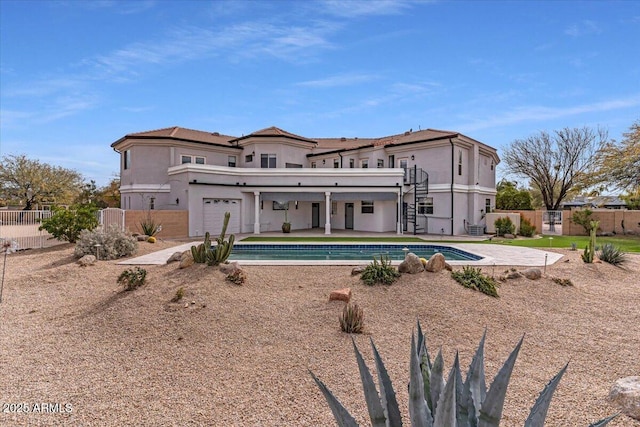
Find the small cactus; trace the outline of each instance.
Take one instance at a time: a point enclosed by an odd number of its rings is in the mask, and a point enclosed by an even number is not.
[[[210,266],[216,266],[226,261],[229,257],[232,251],[235,239],[235,235],[231,234],[227,240],[225,240],[226,229],[227,229],[230,217],[230,213],[226,211],[222,230],[219,237],[216,240],[216,246],[212,248],[212,246],[209,232],[205,232],[204,242],[196,246],[191,246],[191,252],[196,263],[205,263]]]
[[[340,326],[342,331],[348,333],[362,333],[364,329],[364,316],[363,311],[357,304],[353,303],[347,303],[344,307],[342,314],[340,317]]]

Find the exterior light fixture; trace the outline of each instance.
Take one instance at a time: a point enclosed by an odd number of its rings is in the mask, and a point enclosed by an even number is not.
[[[415,156],[413,155],[411,155],[411,160],[415,160]]]

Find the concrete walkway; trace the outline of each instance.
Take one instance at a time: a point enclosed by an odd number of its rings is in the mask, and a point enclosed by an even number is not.
[[[453,247],[484,257],[478,261],[448,261],[452,265],[491,266],[535,266],[540,267],[553,264],[564,256],[554,252],[524,247],[509,246],[497,244],[451,243],[441,244]],[[168,258],[175,252],[181,252],[187,250],[192,246],[201,243],[197,241],[182,244],[132,259],[125,260],[118,263],[125,265],[160,265],[165,264]],[[237,261],[243,265],[354,265],[367,264],[363,261],[299,261],[295,260],[283,261],[250,261]],[[425,241],[425,244],[441,245],[436,241]],[[230,260],[233,261],[233,253]]]

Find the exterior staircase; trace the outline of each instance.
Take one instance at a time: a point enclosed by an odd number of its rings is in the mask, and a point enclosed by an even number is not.
[[[405,183],[413,187],[408,191],[413,193],[413,203],[409,203],[406,210],[406,222],[412,230],[414,235],[417,234],[426,232],[426,218],[422,217],[418,214],[418,201],[428,196],[429,177],[427,172],[420,168],[414,165],[413,169],[408,167],[405,171]]]

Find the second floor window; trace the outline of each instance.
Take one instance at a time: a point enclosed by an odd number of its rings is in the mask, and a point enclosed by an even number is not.
[[[199,164],[205,164],[205,157],[200,156],[182,155],[181,156],[181,164],[188,164],[192,163]]]
[[[366,158],[365,160],[361,160],[361,168],[368,168],[368,161]]]
[[[380,159],[378,159],[377,162],[377,167],[379,168],[383,168],[384,166],[384,160]]]
[[[261,154],[261,168],[276,168],[276,155],[274,154]]]
[[[354,168],[355,166],[355,160],[353,159],[349,159],[349,166],[350,168]]]
[[[232,155],[228,156],[228,166],[231,167],[236,167],[236,157],[235,155],[231,156]]]
[[[131,151],[129,150],[125,150],[123,153],[123,169],[129,169],[131,166]]]
[[[340,166],[339,161],[338,159],[334,159],[334,168],[339,168]]]
[[[433,209],[434,207],[433,202],[433,198],[431,197],[427,197],[419,199],[417,207],[417,213],[419,214],[428,215],[433,214]]]

